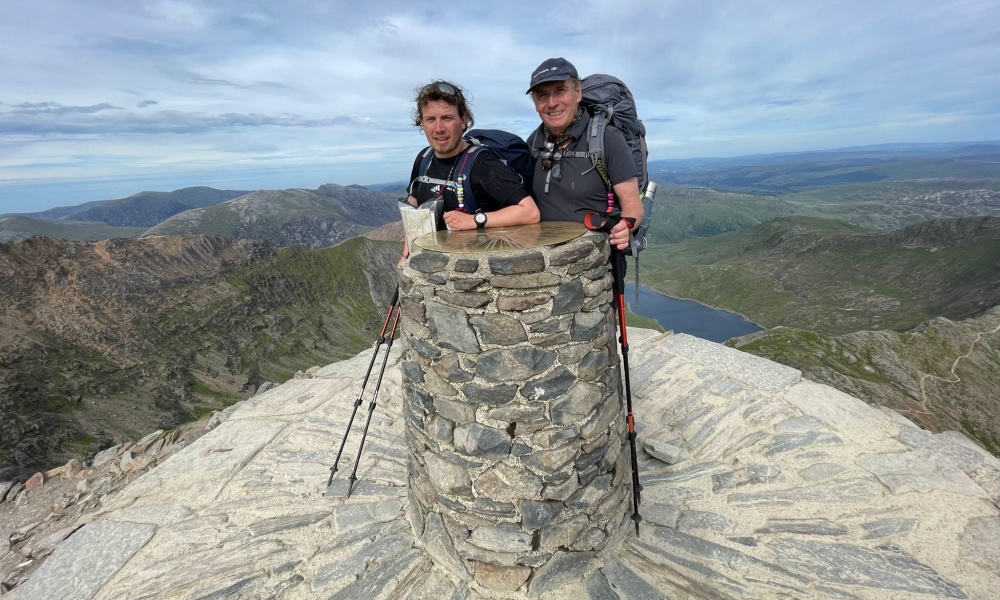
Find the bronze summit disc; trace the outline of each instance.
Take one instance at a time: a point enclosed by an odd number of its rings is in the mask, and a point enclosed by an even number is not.
[[[449,253],[491,253],[556,245],[576,238],[589,231],[582,223],[559,221],[548,221],[529,225],[456,231],[439,231],[423,235],[415,239],[413,243],[424,250]]]

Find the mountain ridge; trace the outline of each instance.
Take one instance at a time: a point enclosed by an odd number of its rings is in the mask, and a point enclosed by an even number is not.
[[[246,191],[222,190],[201,186],[166,192],[141,192],[123,199],[109,201],[72,215],[77,220],[105,222],[110,225],[133,227],[151,227],[175,214],[187,210],[211,206],[246,194]]]
[[[325,184],[316,189],[259,190],[250,192],[197,187],[165,192],[143,192],[123,199],[86,203],[77,207],[63,207],[37,213],[0,216],[0,242],[15,241],[37,235],[67,239],[94,240],[162,235],[211,235],[241,239],[264,239],[282,247],[296,245],[318,248],[336,244],[399,219],[396,196],[362,187]]]
[[[396,199],[391,195],[360,188],[327,184],[315,190],[297,189],[256,191],[211,206],[178,213],[150,228],[143,235],[207,234],[240,239],[265,239],[279,246],[299,245],[314,248],[333,245],[399,219]]]
[[[285,380],[297,370],[365,346],[391,293],[392,272],[402,245],[357,238],[327,249],[277,248],[268,242],[203,236],[159,236],[134,240],[116,239],[99,242],[72,242],[39,237],[0,245],[0,449],[0,473],[23,474],[37,464],[92,450],[117,439],[135,439],[148,430],[174,426],[244,397],[265,380]]]
[[[44,220],[67,220],[104,222],[110,225],[121,226],[149,227],[169,216],[183,210],[207,206],[243,195],[249,192],[236,190],[222,190],[204,186],[194,186],[166,192],[144,191],[122,198],[86,202],[75,206],[64,206],[31,213],[16,213],[19,215]]]

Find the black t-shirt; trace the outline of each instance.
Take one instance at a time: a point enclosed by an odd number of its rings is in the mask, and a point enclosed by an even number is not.
[[[476,153],[469,177],[473,193],[479,208],[485,212],[495,211],[507,206],[516,205],[531,194],[508,167],[489,151],[484,149]],[[443,195],[445,211],[458,210],[458,204],[455,180],[461,167],[461,161],[466,158],[467,149],[453,157],[441,159],[433,155],[425,173],[420,173],[420,164],[424,151],[418,154],[411,172],[411,194],[417,199],[418,205]],[[422,174],[431,178],[449,181],[448,185],[442,191],[442,185],[416,181]]]

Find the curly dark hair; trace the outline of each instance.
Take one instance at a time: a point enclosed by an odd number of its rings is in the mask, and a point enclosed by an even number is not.
[[[467,119],[466,130],[470,129],[474,123],[474,117],[461,87],[455,84],[442,80],[436,80],[417,89],[416,104],[413,113],[414,124],[419,128],[422,124],[422,110],[429,102],[438,101],[443,101],[448,104],[457,107],[459,117]]]

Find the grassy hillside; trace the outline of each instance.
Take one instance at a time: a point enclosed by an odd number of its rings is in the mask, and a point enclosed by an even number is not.
[[[162,314],[150,340],[156,354],[165,358],[180,356],[188,363],[208,373],[239,373],[257,376],[253,386],[265,380],[283,381],[299,370],[351,357],[373,340],[372,326],[381,322],[395,279],[389,267],[400,251],[396,246],[358,238],[337,247],[315,250],[296,247],[280,249],[270,261],[228,273],[222,285],[231,292],[204,306],[200,298],[184,295]],[[376,294],[383,301],[376,307],[369,291],[369,281],[377,279]]]
[[[705,188],[683,187],[664,182],[659,185],[653,208],[654,219],[650,231],[650,236],[654,244],[675,243],[686,239],[707,237],[757,226],[779,217],[800,214],[806,210],[771,196],[721,192]]]
[[[691,299],[739,313],[768,328],[783,325],[834,334],[870,329],[906,330],[938,315],[960,320],[979,314],[1000,302],[1000,217],[932,221],[893,232],[877,233],[840,221],[800,217],[781,218],[747,230],[670,245],[653,246],[643,254],[643,278],[649,286],[671,296]]]

